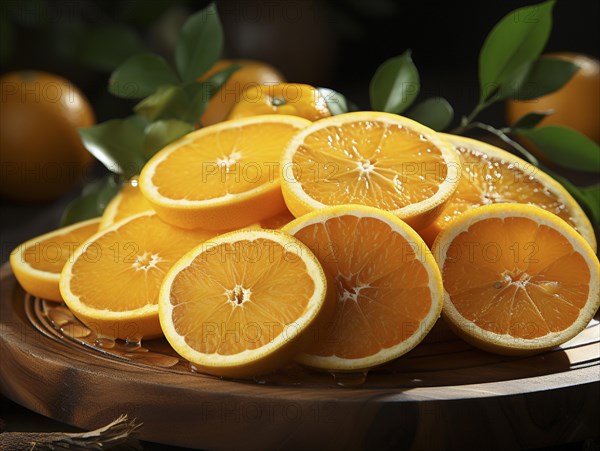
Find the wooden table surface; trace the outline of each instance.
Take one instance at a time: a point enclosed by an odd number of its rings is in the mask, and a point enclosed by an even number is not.
[[[2,350],[0,393],[35,412],[84,429],[98,428],[123,413],[142,422],[141,438],[152,442],[206,449],[466,449],[510,449],[542,447],[587,440],[597,435],[596,419],[600,417],[600,324],[594,320],[585,331],[559,349],[530,357],[512,358],[493,355],[472,348],[440,326],[409,354],[369,373],[365,381],[337,380],[329,374],[293,367],[255,381],[224,380],[191,372],[188,363],[178,358],[163,340],[141,343],[146,348],[122,351],[123,345],[93,349],[94,340],[61,305],[31,298],[16,282],[7,264],[1,270],[0,346]]]

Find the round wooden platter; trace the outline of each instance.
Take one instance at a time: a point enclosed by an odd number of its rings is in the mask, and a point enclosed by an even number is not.
[[[226,380],[197,373],[161,339],[139,344],[99,341],[60,304],[43,301],[26,294],[17,283],[7,264],[0,271],[0,389],[3,395],[28,408],[49,417],[88,430],[108,423],[124,413],[142,423],[141,438],[154,442],[205,449],[393,449],[530,448],[584,440],[597,435],[595,419],[600,416],[600,327],[596,319],[578,336],[560,348],[532,357],[502,357],[478,351],[452,335],[443,325],[437,325],[424,342],[407,355],[369,373],[343,376],[320,373],[293,365],[278,372],[250,381]]]

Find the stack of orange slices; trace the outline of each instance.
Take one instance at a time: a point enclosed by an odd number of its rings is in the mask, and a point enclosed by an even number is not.
[[[486,350],[503,353],[535,353],[561,344],[581,331],[599,307],[599,269],[593,228],[581,208],[555,180],[513,155],[482,142],[436,132],[410,119],[388,113],[361,112],[305,118],[283,114],[269,114],[230,120],[192,132],[158,152],[110,203],[102,218],[81,223],[26,242],[11,254],[12,269],[24,288],[37,297],[65,302],[77,317],[101,336],[137,341],[164,335],[175,350],[202,371],[220,376],[246,377],[272,371],[291,361],[328,371],[364,371],[404,355],[425,337],[440,315],[466,340]],[[49,246],[60,250],[60,259],[49,259]]]

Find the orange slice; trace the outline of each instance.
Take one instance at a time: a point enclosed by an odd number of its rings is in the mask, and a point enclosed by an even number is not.
[[[125,183],[118,194],[109,202],[104,211],[100,225],[100,231],[121,220],[136,214],[143,212],[152,211],[151,206],[142,194],[139,188],[139,181],[137,175]]]
[[[452,222],[448,228],[440,233],[432,248],[441,268],[445,291],[444,316],[452,327],[467,341],[483,349],[503,354],[535,353],[555,347],[571,339],[586,327],[600,305],[599,282],[600,265],[597,258],[587,242],[570,226],[557,216],[535,206],[516,204],[494,204],[467,211]]]
[[[520,203],[536,205],[559,216],[581,233],[581,234],[596,251],[596,241],[593,228],[588,218],[576,201],[558,182],[538,168],[510,153],[483,142],[458,136],[441,134],[446,140],[452,144],[461,161],[462,175],[455,194],[437,220],[424,230],[419,230],[420,234],[430,246],[440,231],[446,228],[451,221],[465,211],[479,206],[495,203]]]
[[[290,211],[286,209],[282,212],[272,217],[263,220],[258,224],[260,228],[269,229],[280,229],[287,224],[294,220],[295,218]]]
[[[59,286],[60,273],[63,267],[72,256],[76,248],[97,231],[100,221],[99,217],[61,228],[29,240],[15,248],[10,254],[10,263],[15,276],[23,288],[33,295],[47,300],[62,301]]]
[[[302,343],[311,338],[309,330],[323,315],[331,316],[333,302],[327,302],[328,286],[323,270],[315,257],[306,246],[287,234],[265,230],[245,230],[222,235],[192,250],[176,263],[166,276],[160,292],[160,319],[166,338],[177,352],[205,372],[222,376],[243,377],[261,374],[275,369],[291,359],[301,348]]]
[[[328,370],[343,371],[364,370],[399,357],[413,348],[423,339],[439,317],[442,308],[443,290],[439,270],[425,244],[412,228],[392,214],[372,207],[350,205],[331,207],[314,212],[297,219],[283,228],[308,246],[315,254],[328,274],[334,277],[337,299],[333,321],[320,331],[318,342],[298,357],[298,361],[310,366]]]
[[[449,200],[456,188],[460,174],[458,158],[449,145],[433,131],[412,120],[397,115],[377,112],[357,112],[338,115],[317,121],[297,134],[287,147],[282,162],[282,189],[287,206],[296,217],[327,206],[343,204],[358,204],[376,207],[392,212],[415,228],[424,227],[435,219]]]
[[[279,175],[279,162],[284,148],[295,133],[311,122],[302,118],[283,115],[264,115],[248,118],[228,121],[198,130],[169,145],[154,156],[143,169],[140,178],[140,186],[143,194],[162,218],[169,223],[185,228],[203,228],[209,230],[228,230],[243,227],[274,215],[285,210]]]
[[[101,337],[119,338],[134,341],[162,335],[158,317],[158,297],[160,285],[167,270],[183,255],[193,247],[213,237],[215,233],[198,230],[191,231],[176,228],[160,220],[156,214],[146,212],[128,218],[92,236],[82,245],[76,249],[72,259],[65,265],[60,277],[60,290],[65,303],[78,318]]]

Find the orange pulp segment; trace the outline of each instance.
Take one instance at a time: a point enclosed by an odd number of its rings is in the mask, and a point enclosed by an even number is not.
[[[75,251],[73,258],[65,265],[60,278],[60,290],[66,304],[77,317],[100,336],[134,340],[162,335],[158,318],[158,292],[166,271],[185,253],[195,246],[214,236],[214,233],[201,230],[192,231],[179,229],[161,221],[155,213],[141,213],[117,223],[93,236]]]
[[[598,291],[599,271],[598,259],[585,240],[560,218],[537,207],[519,204],[493,204],[468,211],[451,223],[449,228],[441,233],[434,244],[433,251],[441,268],[445,291],[444,316],[460,335],[473,344],[484,349],[506,354],[538,352],[559,345],[572,338],[586,327],[600,305],[600,296]]]
[[[462,175],[456,192],[442,213],[430,226],[418,232],[430,246],[439,232],[447,227],[450,222],[464,212],[475,207],[496,203],[519,203],[536,205],[560,217],[581,233],[581,234],[596,251],[596,240],[592,225],[584,212],[572,196],[555,180],[541,170],[516,156],[496,147],[480,141],[459,136],[442,134],[452,145],[459,157],[462,170]]]
[[[72,256],[75,249],[91,236],[98,231],[100,218],[95,218],[67,226],[29,240],[15,248],[10,255],[10,263],[15,276],[23,288],[33,295],[47,300],[62,301],[59,286],[60,273],[66,263]]]
[[[313,212],[295,220],[282,229],[298,238],[314,252],[326,271],[334,279],[337,296],[335,313],[331,324],[321,331],[318,342],[297,359],[302,363],[325,370],[348,371],[364,370],[396,358],[410,350],[422,340],[438,318],[442,307],[443,292],[439,270],[425,244],[408,225],[390,213],[370,207],[350,205],[331,207]]]
[[[100,225],[100,230],[104,229],[113,224],[133,215],[143,212],[152,211],[151,206],[142,194],[139,188],[139,180],[137,176],[125,182],[119,193],[109,202],[104,211]]]
[[[202,228],[210,230],[229,230],[243,227],[274,215],[284,210],[285,206],[281,192],[279,173],[279,162],[284,148],[295,133],[311,122],[298,117],[282,115],[265,115],[225,122],[198,130],[169,145],[154,156],[143,169],[140,178],[140,186],[144,195],[163,220],[184,228]]]
[[[242,377],[255,375],[274,370],[293,357],[298,351],[302,336],[326,308],[327,282],[322,269],[313,254],[299,241],[281,232],[262,230],[244,230],[222,235],[192,250],[173,266],[167,275],[160,293],[160,319],[166,337],[176,351],[203,371],[216,375]]]
[[[424,227],[435,219],[454,192],[460,176],[460,169],[457,157],[448,144],[432,130],[416,122],[398,115],[376,112],[357,112],[338,115],[315,122],[297,134],[288,146],[282,161],[282,189],[287,206],[296,217],[323,207],[344,204],[358,204],[380,208],[393,213],[416,228]]]

